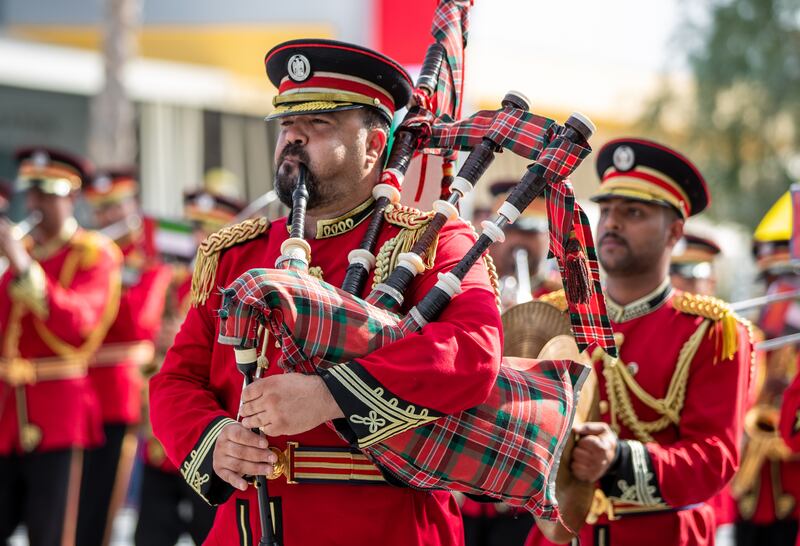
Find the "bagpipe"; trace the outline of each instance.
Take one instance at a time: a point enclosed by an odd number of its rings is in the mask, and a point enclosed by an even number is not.
[[[574,113],[563,125],[529,112],[527,99],[517,93],[507,93],[499,110],[484,110],[456,122],[467,14],[471,1],[442,0],[436,9],[432,34],[436,39],[428,51],[408,113],[396,131],[386,167],[373,192],[376,203],[364,240],[348,256],[350,264],[341,289],[308,274],[310,247],[302,238],[306,198],[302,165],[293,198],[290,237],[284,242],[274,268],[250,270],[224,289],[218,342],[235,347],[237,365],[248,383],[258,377],[266,362],[264,351],[268,335],[274,337],[282,349],[278,365],[288,372],[316,374],[365,355],[416,332],[437,319],[453,297],[458,297],[464,277],[492,243],[504,241],[503,226],[513,222],[535,198],[544,195],[548,208],[552,255],[557,259],[564,284],[573,334],[580,350],[594,344],[614,355],[614,342],[605,309],[588,221],[576,202],[567,178],[591,151],[588,141],[595,129],[589,119]],[[562,451],[570,439],[577,397],[590,368],[571,360],[504,359],[491,392],[481,405],[458,413],[434,418],[424,409],[416,411],[418,426],[389,437],[361,438],[356,446],[392,481],[423,490],[444,489],[479,496],[527,509],[540,520],[558,522],[571,531],[559,514],[555,479]],[[505,149],[533,161],[492,221],[485,221],[475,244],[451,271],[440,274],[434,287],[403,315],[404,294],[414,277],[423,272],[443,226],[458,216],[458,201],[472,190],[497,153]],[[457,151],[470,152],[454,178],[451,164],[445,161],[442,198],[432,204],[435,214],[408,252],[400,253],[396,268],[364,298],[359,297],[375,261],[374,253],[386,208],[399,202],[403,176],[415,153],[435,153],[452,159]],[[258,476],[259,504],[268,515],[265,480]],[[268,534],[272,527],[262,513],[262,529]]]

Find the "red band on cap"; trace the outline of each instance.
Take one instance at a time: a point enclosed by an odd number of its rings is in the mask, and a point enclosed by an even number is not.
[[[635,178],[654,185],[666,191],[675,197],[676,202],[683,204],[684,214],[689,215],[688,204],[684,195],[672,184],[655,176],[637,170],[625,171],[621,172],[616,170],[609,173],[603,178],[603,182],[619,177]]]
[[[279,94],[283,95],[288,91],[295,89],[307,89],[314,88],[322,90],[341,91],[362,95],[374,100],[376,99],[386,108],[391,112],[395,110],[393,100],[386,94],[365,84],[345,78],[338,78],[334,76],[313,76],[301,82],[296,82],[288,78],[281,82],[279,89]]]

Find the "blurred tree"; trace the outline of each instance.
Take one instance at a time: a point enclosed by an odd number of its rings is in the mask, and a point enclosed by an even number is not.
[[[677,33],[675,48],[684,54],[695,80],[690,96],[666,85],[650,103],[641,121],[647,132],[669,131],[672,141],[679,140],[689,156],[697,162],[712,187],[714,205],[709,213],[719,219],[737,220],[753,228],[768,207],[794,182],[800,180],[800,24],[800,0],[704,0],[700,3],[681,0],[687,16]]]
[[[134,165],[136,158],[136,138],[135,109],[126,92],[124,85],[124,74],[129,61],[136,56],[136,33],[138,28],[140,15],[140,0],[104,0],[103,34],[104,86],[92,102],[90,116],[89,156],[98,166],[115,167]]]

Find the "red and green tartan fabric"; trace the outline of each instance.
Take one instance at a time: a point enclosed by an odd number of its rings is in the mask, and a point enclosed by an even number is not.
[[[223,307],[219,312],[220,326],[219,343],[245,348],[257,347],[259,325],[264,324],[283,347],[278,365],[286,371],[314,372],[317,365],[332,365],[365,355],[406,335],[399,327],[399,319],[394,315],[323,281],[297,270],[283,269],[252,269],[238,278],[233,284],[224,290]]]
[[[374,442],[358,442],[359,448],[383,471],[409,485],[425,489],[446,489],[487,496],[529,510],[538,517],[557,520],[558,514],[554,483],[561,451],[570,434],[577,394],[588,369],[572,361],[527,361],[529,369],[522,371],[510,368],[505,360],[490,396],[481,405],[456,415],[441,416],[424,409],[417,411],[420,425],[394,435],[378,434]],[[305,273],[290,270],[254,269],[241,276],[225,290],[220,317],[219,342],[241,348],[259,347],[258,326],[263,323],[282,345],[282,358],[278,365],[289,371],[343,375],[357,373],[358,365],[351,361],[417,330],[416,323],[368,304],[363,300]],[[347,442],[353,440],[338,431]]]
[[[418,87],[414,89],[412,102],[424,110],[431,119],[444,116],[448,119],[459,119],[461,114],[463,83],[464,52],[467,42],[469,11],[473,4],[473,0],[440,0],[434,12],[431,30],[432,37],[444,48],[445,54],[436,86],[431,97],[424,89]],[[450,172],[457,158],[457,151],[450,149],[426,150],[424,153],[440,155],[444,159],[442,169],[442,192],[448,191]],[[400,189],[402,184],[392,170],[385,170],[382,174],[382,180]],[[400,126],[409,127],[404,120]]]
[[[459,118],[461,113],[461,98],[463,94],[463,79],[464,51],[467,42],[469,9],[473,4],[472,0],[443,0],[438,4],[434,14],[431,32],[435,40],[443,46],[447,54],[442,69],[447,72],[441,75],[429,110],[436,112],[440,115],[445,114],[454,119]]]
[[[536,162],[528,169],[537,171],[550,181],[545,191],[548,212],[551,245],[550,252],[557,259],[568,302],[573,333],[581,351],[595,343],[610,355],[616,355],[616,349],[599,279],[599,269],[589,222],[575,200],[571,184],[566,179],[591,152],[590,146],[571,142],[562,136],[564,127],[547,118],[517,109],[507,109],[496,111],[482,110],[465,120],[454,122],[431,122],[432,116],[427,114],[419,115],[417,121],[409,120],[410,124],[418,123],[426,126],[430,132],[427,137],[427,146],[471,150],[485,138],[490,138],[495,144]],[[371,301],[377,301],[381,294],[375,293],[367,297]]]
[[[556,257],[566,295],[572,330],[579,348],[583,350],[595,344],[602,348],[606,353],[613,357],[618,355],[600,281],[599,267],[590,224],[586,214],[576,202],[571,184],[567,179],[560,183],[548,185],[545,189],[545,196],[551,237],[550,242],[549,257]],[[570,296],[568,263],[569,259],[581,259],[585,261],[588,275],[589,289],[588,297],[582,301]],[[570,241],[576,242],[578,250],[584,255],[579,258],[570,255]]]
[[[529,360],[530,367],[525,370],[513,369],[504,359],[494,386],[488,398],[480,405],[455,415],[444,416],[429,424],[415,428],[387,439],[368,448],[365,452],[374,463],[411,486],[426,489],[446,489],[474,495],[483,495],[529,511],[538,518],[557,521],[559,514],[555,491],[555,481],[562,450],[570,434],[577,395],[589,368],[568,360]]]

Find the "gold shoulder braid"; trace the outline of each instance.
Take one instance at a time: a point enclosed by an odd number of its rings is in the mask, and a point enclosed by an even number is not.
[[[424,212],[417,209],[403,205],[395,205],[389,204],[384,211],[384,218],[390,224],[401,228],[400,232],[382,246],[376,257],[376,262],[373,288],[385,280],[396,265],[399,254],[409,252],[424,231],[424,229],[435,215],[434,211]],[[424,259],[426,268],[432,267],[436,256],[436,245],[438,241],[438,236],[434,241],[430,252],[426,253]]]
[[[633,377],[626,364],[618,358],[612,358],[599,349],[595,350],[594,359],[601,355],[604,362],[603,373],[606,380],[606,392],[609,405],[611,424],[612,429],[619,433],[618,418],[632,431],[636,439],[644,443],[654,441],[651,434],[666,429],[669,425],[678,425],[685,398],[690,365],[709,327],[709,321],[704,321],[682,346],[665,398],[657,399],[644,390]],[[631,393],[644,404],[662,416],[654,421],[644,421],[640,420],[632,404]],[[619,353],[625,337],[620,333],[615,333]]]
[[[196,256],[195,269],[192,280],[191,297],[192,305],[196,306],[204,304],[213,289],[220,255],[223,250],[253,239],[266,232],[270,226],[270,222],[264,217],[256,219],[251,219],[222,229],[209,236],[199,247]]]
[[[617,418],[632,431],[638,441],[647,442],[653,441],[652,433],[663,430],[672,424],[678,425],[685,398],[690,365],[704,338],[712,327],[720,327],[721,339],[714,361],[731,359],[737,351],[738,341],[737,321],[750,328],[749,323],[736,315],[724,301],[709,296],[681,293],[673,298],[673,307],[683,313],[708,319],[702,322],[682,347],[665,397],[658,400],[645,391],[634,379],[626,364],[619,359],[612,359],[600,351],[595,351],[595,360],[602,357],[604,361],[603,372],[606,382],[612,429],[619,430]],[[640,401],[662,416],[658,419],[647,422],[640,420],[633,407],[631,400],[631,393]],[[621,334],[615,334],[618,350],[625,339]]]
[[[568,310],[568,306],[566,298],[564,288],[545,294],[537,298],[537,301],[542,301],[550,304],[558,308],[560,311],[565,312]]]
[[[748,321],[741,318],[732,311],[726,302],[715,297],[699,295],[684,292],[676,296],[673,300],[674,308],[686,314],[704,317],[720,324],[722,339],[716,359],[728,360],[736,353],[738,344],[737,321],[749,328]]]

